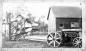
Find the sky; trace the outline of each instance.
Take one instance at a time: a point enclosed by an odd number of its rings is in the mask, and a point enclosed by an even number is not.
[[[43,17],[47,18],[49,10],[50,7],[53,6],[76,6],[74,7],[78,6],[76,7],[81,7],[80,4],[81,3],[71,3],[73,4],[64,3],[50,2],[30,2],[26,3],[28,2],[24,3],[26,2],[22,3],[18,3],[6,2],[8,3],[3,3],[3,18],[6,18],[6,12],[10,12],[14,13],[15,16],[16,14],[20,13],[25,17],[27,17],[28,12],[29,13],[33,14],[31,15],[36,17],[36,21],[37,20],[42,16],[45,16]],[[47,22],[46,20],[45,22]]]

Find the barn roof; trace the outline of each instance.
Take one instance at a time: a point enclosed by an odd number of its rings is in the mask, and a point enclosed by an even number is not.
[[[67,17],[71,18],[69,17],[77,18],[81,18],[82,16],[82,9],[78,7],[71,7],[65,6],[67,7],[63,6],[55,6],[51,7],[51,8],[55,17],[65,17],[63,18]]]

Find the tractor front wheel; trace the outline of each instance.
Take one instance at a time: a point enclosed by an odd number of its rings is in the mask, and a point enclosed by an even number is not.
[[[82,46],[82,39],[80,37],[76,37],[75,39],[74,37],[73,43],[74,47],[76,47],[81,48]]]
[[[47,37],[47,43],[50,45],[48,46],[57,47],[60,45],[62,40],[61,35],[60,33],[50,33]]]

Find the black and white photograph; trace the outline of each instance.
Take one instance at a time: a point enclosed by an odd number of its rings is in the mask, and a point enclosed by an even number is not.
[[[37,47],[46,48],[61,48],[59,47],[64,48],[81,48],[82,46],[82,7],[78,6],[58,6],[57,4],[49,3],[50,4],[46,3],[28,3],[24,5],[17,5],[16,3],[16,7],[14,4],[10,3],[4,3],[3,9],[4,11],[5,17],[3,17],[3,30],[4,28],[3,36],[6,35],[4,38],[2,45],[3,48],[24,48],[22,47],[30,48],[34,48],[32,47],[39,48]]]
[[[37,2],[38,1],[34,2],[28,1],[29,2],[23,1],[25,2],[6,2],[6,1],[1,4],[3,4],[2,11],[2,25],[1,29],[2,39],[2,49],[9,48],[9,49],[12,48],[12,49],[19,48],[19,49],[23,48],[23,49],[27,48],[31,49],[29,48],[39,48],[37,49],[41,48],[42,50],[40,51],[47,51],[42,49],[53,49],[53,50],[54,51],[54,49],[59,49],[61,49],[56,51],[68,51],[70,50],[63,50],[66,49],[74,49],[70,51],[84,51],[85,51],[86,45],[86,39],[85,41],[86,36],[85,29],[85,25],[86,19],[84,18],[86,14],[84,13],[85,11],[86,10],[84,5],[82,2],[76,3],[78,2],[74,3],[64,2],[63,3],[59,2],[43,2],[45,1]],[[81,50],[79,49],[83,49],[84,50]],[[4,51],[6,50],[1,50]],[[26,50],[21,50],[24,51]],[[84,8],[85,10],[83,10]],[[8,49],[7,51],[9,51]],[[77,49],[79,50],[76,50]]]

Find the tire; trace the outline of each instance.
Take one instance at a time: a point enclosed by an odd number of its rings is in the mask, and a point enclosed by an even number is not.
[[[62,40],[61,35],[60,33],[50,33],[47,37],[47,41],[48,45],[54,47],[58,47],[61,43]]]
[[[73,46],[77,48],[81,48],[82,46],[82,39],[79,37],[75,37],[77,38],[74,38],[73,42]]]

